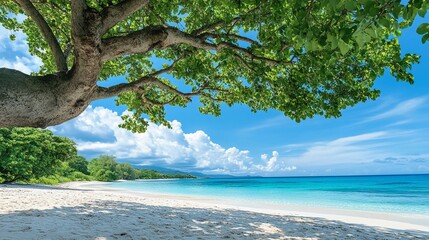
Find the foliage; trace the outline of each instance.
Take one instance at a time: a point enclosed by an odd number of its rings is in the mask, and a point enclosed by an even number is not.
[[[93,178],[92,177],[81,172],[76,171],[74,172],[70,175],[71,180],[72,178],[73,180],[74,181],[91,181],[95,179]]]
[[[69,182],[69,179],[62,179],[60,180],[64,180],[60,182],[58,178],[54,176],[50,176],[46,177],[42,177],[35,179],[31,179],[25,183],[36,184],[54,185],[61,183],[62,182]],[[67,181],[64,181],[65,180]]]
[[[84,157],[80,156],[76,156],[76,157],[67,162],[68,166],[72,169],[77,172],[80,172],[84,174],[89,175],[88,166],[88,162]]]
[[[74,181],[90,181],[95,180],[90,176],[86,175],[80,172],[74,172],[69,175],[71,176],[64,176],[56,174],[57,175],[46,176],[38,178],[33,178],[27,181],[23,182],[24,183],[38,184],[55,185],[61,183],[69,182]]]
[[[76,157],[67,162],[63,162],[60,166],[56,168],[56,171],[54,175],[47,177],[50,178],[57,179],[58,183],[62,182],[75,181],[87,181],[94,180],[93,176],[89,176],[89,173],[86,167],[88,163],[85,158],[84,158],[80,156],[76,156]],[[32,182],[36,182],[40,181],[40,179],[32,179]],[[75,165],[77,160],[78,164],[79,165]],[[77,166],[78,169],[74,168]],[[86,172],[81,172],[84,171]]]
[[[95,180],[102,181],[112,181],[121,179],[124,180],[147,179],[155,179],[178,178],[195,178],[191,175],[187,174],[164,174],[154,170],[144,169],[137,169],[132,167],[129,163],[125,163],[121,164],[115,161],[115,157],[106,155],[103,155],[99,157],[91,160],[88,165],[89,173],[93,176]]]
[[[75,157],[77,153],[74,142],[69,139],[64,137],[54,136],[51,131],[31,128],[2,128],[0,131],[0,178],[7,182],[11,182],[20,180],[25,181],[34,178],[39,178],[52,175],[56,172],[57,168],[70,159]]]
[[[91,160],[88,165],[88,169],[91,176],[92,176],[96,179],[94,180],[103,181],[111,181],[118,180],[120,175],[116,172],[116,168],[117,164],[115,160],[115,157],[111,156],[103,155],[99,157]]]
[[[138,178],[139,172],[137,169],[133,168],[132,167],[129,163],[125,163],[121,164],[117,164],[116,167],[115,171],[118,173],[119,179],[128,180],[134,180]]]
[[[195,178],[195,177],[189,174],[167,174],[161,173],[157,171],[148,169],[140,169],[139,178],[142,179],[159,179],[178,178]]]
[[[140,172],[139,178],[144,179],[152,179],[163,178],[163,174],[154,170],[145,169],[141,169]]]
[[[123,126],[134,131],[144,131],[148,124],[142,117],[148,116],[152,122],[169,125],[165,118],[164,104],[185,107],[190,100],[188,96],[197,94],[201,103],[200,109],[201,113],[219,115],[222,103],[232,105],[236,103],[248,105],[252,111],[275,109],[298,121],[317,115],[328,117],[340,117],[342,109],[379,96],[379,90],[373,88],[375,79],[388,70],[396,79],[413,83],[413,76],[408,72],[419,57],[413,54],[402,53],[398,38],[402,30],[412,24],[417,15],[424,16],[429,6],[428,0],[382,0],[378,1],[364,0],[323,0],[317,1],[287,0],[271,1],[249,0],[225,0],[221,1],[205,0],[193,1],[152,1],[114,26],[103,35],[103,39],[117,39],[139,33],[143,29],[162,26],[180,31],[195,41],[184,41],[165,48],[154,46],[148,52],[128,54],[102,62],[100,81],[116,76],[125,76],[130,83],[147,76],[155,76],[158,84],[149,84],[119,96],[116,103],[127,105],[132,114],[124,116]],[[50,49],[32,20],[28,17],[20,23],[15,16],[25,13],[11,0],[5,0],[0,7],[0,23],[9,30],[21,30],[27,34],[30,53],[41,58],[44,63],[39,74],[55,73],[56,69]],[[73,53],[71,21],[72,9],[69,1],[43,1],[35,6],[44,17],[64,52]],[[86,0],[92,12],[106,13],[106,8],[124,1]],[[425,22],[417,30],[425,43],[429,37],[429,25]],[[161,68],[153,63],[155,59],[164,63],[165,71],[158,71],[167,74],[153,75]],[[69,69],[73,64],[75,56],[66,53]],[[178,90],[189,93],[179,95]]]

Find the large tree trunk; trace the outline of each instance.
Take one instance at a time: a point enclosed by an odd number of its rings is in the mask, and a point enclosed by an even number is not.
[[[31,76],[12,69],[0,68],[0,127],[6,127],[27,126],[44,128],[50,126],[60,124],[77,116],[85,110],[89,103],[89,99],[92,91],[95,87],[86,86],[81,82],[68,80],[67,76],[59,77],[55,75],[49,75],[41,77]]]
[[[98,13],[86,9],[85,1],[72,1],[73,6],[77,8],[79,13],[72,16],[72,35],[74,47],[74,55],[75,57],[73,66],[69,71],[61,72],[57,75],[35,76],[31,76],[12,69],[0,68],[0,127],[10,127],[25,126],[45,128],[46,127],[60,124],[78,116],[82,113],[93,99],[94,92],[98,91],[96,83],[99,77],[99,73],[101,68],[101,36],[99,33],[101,21]]]

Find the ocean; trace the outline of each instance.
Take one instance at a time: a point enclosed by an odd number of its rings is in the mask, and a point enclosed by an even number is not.
[[[388,176],[350,176],[328,177],[295,177],[273,178],[254,178],[250,177],[240,178],[212,178],[190,179],[156,180],[145,180],[116,182],[108,183],[105,187],[116,188],[150,193],[209,198],[231,201],[252,202],[256,205],[261,204],[267,204],[279,207],[290,205],[295,205],[322,208],[329,208],[389,213],[403,213],[429,215],[429,175],[390,175]]]

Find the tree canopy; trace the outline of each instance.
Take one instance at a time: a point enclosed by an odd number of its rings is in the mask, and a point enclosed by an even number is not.
[[[247,104],[253,111],[275,109],[297,121],[318,115],[329,117],[340,117],[342,109],[379,96],[379,90],[373,88],[375,79],[387,71],[398,80],[413,83],[413,76],[409,71],[419,58],[416,54],[402,53],[398,37],[403,29],[411,25],[417,15],[424,16],[429,6],[429,2],[425,0],[402,1],[398,0],[319,0],[315,1],[287,0],[215,0],[182,1],[178,0],[71,0],[5,0],[0,5],[0,23],[9,30],[26,32],[30,53],[42,59],[43,65],[35,78],[14,72],[0,71],[0,90],[1,110],[20,120],[13,123],[0,116],[0,126],[22,125],[42,127],[61,123],[80,114],[94,100],[117,96],[117,104],[125,104],[132,113],[125,116],[122,126],[134,131],[144,131],[147,126],[146,116],[154,123],[169,125],[165,118],[165,105],[185,107],[194,97],[201,102],[200,111],[206,114],[220,115],[221,104]],[[110,87],[101,87],[96,84],[114,76],[125,76],[128,82]],[[429,24],[422,24],[418,29],[424,43],[429,37]],[[28,94],[33,98],[40,99],[40,103],[28,103],[21,86],[32,89]],[[21,22],[16,19],[21,13],[30,16]],[[11,85],[13,79],[23,79]],[[13,99],[25,99],[15,103]],[[49,87],[50,91],[42,91]]]
[[[103,155],[98,158],[93,159],[89,162],[88,167],[89,172],[91,176],[94,176],[96,180],[103,181],[112,181],[120,179],[119,174],[116,170],[117,164],[114,157],[112,156]]]
[[[74,142],[68,138],[55,136],[50,131],[31,128],[0,128],[0,182],[26,181],[32,178],[38,178],[54,174],[57,169],[62,163],[74,158],[77,154]]]
[[[77,156],[75,157],[69,161],[68,160],[68,165],[71,169],[75,171],[80,172],[87,175],[89,174],[88,169],[88,162],[84,157],[80,156]]]

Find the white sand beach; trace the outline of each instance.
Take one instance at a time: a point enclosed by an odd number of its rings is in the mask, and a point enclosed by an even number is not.
[[[173,196],[164,196],[105,189],[92,182],[75,182],[56,186],[24,185],[0,185],[0,239],[151,239],[372,239],[429,239],[429,218],[422,217],[360,213],[353,213],[342,211],[329,212],[293,209],[275,209],[257,206],[252,207],[250,202],[243,207],[215,200]]]

